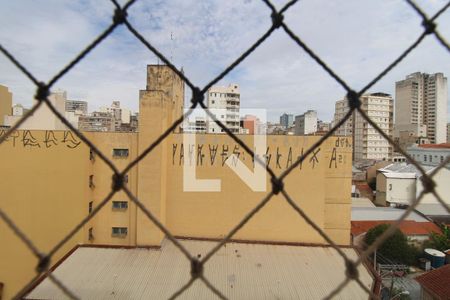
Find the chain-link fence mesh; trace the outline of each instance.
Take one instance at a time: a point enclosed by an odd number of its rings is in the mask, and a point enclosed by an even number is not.
[[[377,76],[358,92],[354,90],[340,77],[297,35],[289,27],[284,21],[284,13],[298,1],[294,0],[290,1],[279,10],[268,0],[262,0],[271,11],[272,25],[255,43],[222,72],[201,89],[196,86],[159,51],[137,31],[128,19],[127,11],[137,0],[131,0],[122,6],[115,0],[111,0],[115,7],[111,25],[79,54],[65,67],[46,83],[38,80],[0,43],[0,51],[36,85],[35,98],[38,102],[19,121],[0,137],[0,145],[31,116],[40,106],[45,105],[96,154],[113,172],[111,192],[100,204],[47,253],[42,253],[27,236],[0,207],[0,217],[6,224],[39,260],[36,270],[36,275],[14,298],[21,299],[38,277],[49,270],[52,256],[111,200],[114,194],[122,189],[129,198],[166,236],[186,257],[191,262],[191,279],[170,297],[173,299],[180,295],[192,285],[194,281],[201,280],[214,294],[223,299],[227,298],[203,274],[203,266],[225,244],[256,214],[276,195],[281,193],[289,205],[332,247],[338,252],[345,262],[345,280],[333,289],[326,299],[330,299],[344,289],[349,282],[353,280],[373,298],[379,298],[359,280],[357,267],[389,237],[417,206],[425,194],[431,193],[449,213],[450,208],[436,191],[433,176],[450,162],[449,156],[429,174],[367,115],[361,108],[360,97],[389,72],[424,40],[427,35],[434,35],[438,42],[450,52],[450,45],[437,30],[436,20],[450,5],[450,1],[431,17],[427,16],[417,4],[410,0],[405,0],[409,5],[422,19],[423,30],[415,42]],[[215,122],[258,163],[264,166],[271,179],[272,186],[271,190],[220,242],[200,260],[189,252],[136,196],[124,184],[125,175],[156,147],[193,112],[193,108],[202,107]],[[282,29],[289,37],[346,90],[350,109],[348,113],[288,168],[279,176],[244,143],[209,111],[204,101],[207,90],[218,82],[245,59],[275,31]],[[121,172],[86,136],[65,119],[48,99],[51,87],[84,58],[119,26],[124,26],[155,55],[182,79],[192,92],[191,108],[172,125]],[[354,261],[348,258],[340,248],[304,211],[289,195],[284,188],[283,180],[342,125],[355,111],[361,114],[364,119],[393,146],[394,150],[405,156],[408,162],[414,165],[419,170],[424,189],[393,225],[387,230]],[[47,275],[69,298],[78,299],[76,291],[72,291],[49,271]]]

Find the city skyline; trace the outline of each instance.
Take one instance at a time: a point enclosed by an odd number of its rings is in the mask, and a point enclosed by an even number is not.
[[[339,4],[318,1],[303,3],[287,11],[285,18],[287,23],[332,69],[355,89],[361,88],[377,75],[417,38],[422,30],[420,17],[403,1],[387,3],[371,3],[351,1]],[[153,4],[139,1],[129,10],[130,21],[164,54],[198,86],[203,86],[240,55],[270,27],[270,11],[260,1],[247,1],[243,4],[226,2],[191,3],[184,1],[171,1]],[[285,111],[297,110],[301,113],[309,109],[316,109],[323,120],[332,120],[335,100],[344,97],[346,92],[287,37],[286,33],[276,32],[264,44],[218,84],[223,86],[235,81],[241,85],[242,108],[263,108],[268,110],[268,121],[274,121]],[[113,8],[108,2],[96,4],[58,2],[38,5],[31,2],[7,3],[0,14],[2,23],[8,30],[0,33],[4,48],[9,50],[40,79],[47,80],[72,59],[109,24]],[[137,111],[139,83],[146,77],[139,65],[159,63],[138,41],[122,28],[118,28],[101,46],[86,57],[87,62],[76,67],[71,75],[62,79],[55,87],[69,91],[72,99],[87,100],[94,111],[116,99],[134,111]],[[450,60],[434,37],[427,37],[419,47],[368,92],[382,92],[395,95],[394,82],[415,71],[430,73],[447,72],[442,67]],[[14,101],[28,107],[35,92],[32,84],[3,57],[0,61],[0,66],[4,71],[0,76],[0,83],[9,87],[14,95]],[[443,5],[442,1],[428,2],[419,0],[419,4],[430,16]],[[439,26],[442,36],[448,36],[450,20],[442,17]],[[12,18],[19,10],[28,22]],[[315,18],[304,12],[312,10],[319,12]],[[379,15],[380,9],[391,13]],[[275,1],[277,7],[284,5],[279,1]],[[275,56],[282,50],[283,58]],[[354,24],[365,23],[363,28]],[[158,14],[152,11],[156,6]],[[343,25],[341,17],[347,20]],[[17,35],[22,37],[18,43]]]

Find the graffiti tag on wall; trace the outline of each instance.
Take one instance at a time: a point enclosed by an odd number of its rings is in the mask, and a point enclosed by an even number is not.
[[[199,167],[204,166],[225,166],[228,159],[231,159],[232,166],[236,166],[238,160],[244,162],[248,160],[254,165],[255,161],[248,153],[237,144],[232,145],[226,144],[194,144],[174,143],[172,146],[172,165],[182,166],[186,163],[191,166],[194,164]],[[343,149],[352,147],[347,138],[337,138],[334,146],[332,149],[330,157],[325,158],[322,149],[319,147],[314,150],[306,157],[302,160],[298,166],[300,170],[306,165],[310,166],[313,169],[325,160],[328,168],[338,168],[339,165],[347,163],[348,157],[344,154],[348,152],[348,148],[344,153]],[[284,147],[268,146],[264,155],[258,157],[269,166],[276,169],[287,169],[305,154],[308,148],[300,147]]]
[[[13,131],[12,134],[5,139],[4,143],[10,143],[14,147],[20,147],[33,149],[43,149],[55,147],[66,147],[72,149],[77,148],[81,143],[78,137],[71,131],[57,131],[55,132],[51,130],[43,131],[36,131],[25,130],[21,131]],[[0,130],[0,137],[6,134],[7,130]]]

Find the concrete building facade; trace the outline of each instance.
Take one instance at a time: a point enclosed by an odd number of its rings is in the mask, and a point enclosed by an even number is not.
[[[295,127],[294,131],[295,135],[304,135],[313,134],[317,131],[318,123],[317,112],[314,110],[308,110],[308,111],[301,115],[296,116],[295,119]]]
[[[83,115],[87,115],[88,111],[88,105],[87,101],[75,100],[66,100],[65,105],[65,111],[68,112],[76,112],[79,114]]]
[[[3,172],[9,174],[0,183],[0,206],[33,241],[42,252],[46,253],[86,216],[102,205],[101,210],[60,249],[53,258],[51,266],[77,244],[124,246],[160,246],[164,235],[122,190],[113,194],[106,204],[102,202],[111,191],[112,170],[70,131],[25,131],[16,131],[5,143],[0,144],[0,162]],[[253,161],[229,135],[199,134],[194,142],[186,142],[178,127],[129,172],[125,179],[126,186],[153,215],[175,236],[197,238],[220,239],[266,196],[266,192],[254,192],[225,162],[239,160],[252,170]],[[284,181],[284,185],[293,199],[318,226],[338,244],[350,245],[351,140],[331,137],[307,157]],[[152,65],[147,68],[147,89],[140,91],[140,130],[135,133],[109,132],[85,132],[86,136],[121,170],[134,160],[172,124],[183,112],[184,82],[166,66]],[[305,222],[279,194],[273,199],[232,238],[236,240],[325,244],[322,237]],[[0,221],[0,246],[0,257],[7,258],[0,260],[0,282],[4,284],[4,297],[8,299],[35,275],[36,259],[4,223]],[[314,144],[321,137],[273,136],[268,139],[264,158],[278,175],[291,165],[299,155]],[[221,192],[185,191],[184,170],[188,166],[196,166],[197,177],[221,180]],[[256,135],[239,136],[249,147],[253,147]],[[271,183],[267,176],[265,188],[270,189]]]
[[[239,133],[240,123],[240,95],[239,86],[236,84],[231,84],[226,87],[218,86],[214,86],[209,89],[207,93],[207,103],[208,107],[218,120],[220,120],[229,129],[234,133]],[[208,116],[207,125],[207,133],[224,133],[223,129],[211,119]]]
[[[12,113],[12,94],[6,86],[0,85],[0,126],[7,126],[7,124],[5,124],[5,117],[11,115]]]
[[[386,139],[378,132],[358,113],[354,112],[350,118],[337,130],[337,135],[352,136],[354,145],[353,148],[354,153],[353,157],[355,161],[367,159],[380,160],[391,160],[393,154],[392,147]],[[391,95],[383,93],[372,93],[361,96],[361,108],[388,136],[392,137],[393,131],[393,100]],[[345,98],[336,102],[336,108],[334,120],[334,124],[338,123],[342,119],[343,119],[350,109],[347,98]]]
[[[447,106],[448,98],[448,91],[447,78],[441,73],[429,74],[417,72],[407,76],[406,79],[396,82],[395,125],[395,136],[400,136],[401,131],[411,133],[417,137],[427,137],[433,143],[446,143]]]

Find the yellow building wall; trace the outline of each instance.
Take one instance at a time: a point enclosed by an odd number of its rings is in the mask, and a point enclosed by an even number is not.
[[[8,140],[0,145],[0,166],[2,177],[0,181],[0,207],[28,237],[42,253],[46,253],[70,231],[84,216],[85,208],[84,204],[88,187],[88,165],[79,162],[88,161],[89,151],[72,133],[65,131],[16,131]],[[3,299],[10,299],[36,274],[34,270],[38,261],[23,243],[14,234],[4,222],[0,219],[0,282],[4,283]],[[58,260],[78,243],[83,241],[81,230],[71,239],[53,256],[52,264]]]
[[[188,157],[180,158],[183,135],[173,134],[169,143],[176,150],[168,151],[167,197],[166,222],[169,229],[174,235],[205,238],[222,238],[249,212],[259,203],[271,188],[270,177],[267,175],[267,192],[254,192],[227,166],[222,164],[222,160],[233,152],[239,152],[241,161],[252,167],[251,157],[227,135],[197,135],[197,141],[194,150],[202,146],[203,163],[196,167],[197,179],[221,179],[221,192],[183,192],[183,162]],[[348,245],[350,236],[350,198],[351,176],[351,145],[335,147],[337,138],[329,138],[315,153],[308,156],[302,164],[301,168],[297,167],[285,180],[285,189],[292,198],[318,226],[331,235],[332,239],[339,244]],[[276,196],[251,219],[233,238],[244,240],[312,243],[324,243],[323,239],[299,216],[280,194]],[[315,136],[267,136],[269,164],[278,176],[303,152],[320,138]],[[240,138],[253,149],[252,136],[241,134]],[[211,148],[218,146],[218,150],[213,165],[211,161]],[[228,148],[228,152],[222,151],[223,148]],[[199,154],[194,151],[194,158]]]
[[[0,85],[0,125],[4,125],[4,117],[12,114],[12,93],[10,92],[6,86]]]
[[[174,74],[167,66],[155,65],[149,65],[147,68],[147,83],[146,90],[140,91],[139,126],[138,147],[140,153],[144,152],[151,144],[159,138],[162,133],[172,125],[175,120],[181,116],[184,99],[184,84],[179,77]],[[138,198],[154,215],[160,221],[165,225],[166,219],[167,190],[172,188],[167,181],[167,153],[170,151],[167,140],[163,140],[160,144],[149,153],[140,163],[138,167]],[[148,218],[141,210],[137,210],[137,232],[136,241],[137,245],[160,245],[164,235]]]
[[[88,244],[113,245],[136,245],[136,206],[123,191],[118,191],[111,199],[95,216],[85,227],[85,237],[84,242]],[[86,137],[93,142],[100,151],[115,164],[119,171],[123,170],[137,155],[137,134],[132,133],[108,132],[85,132]],[[111,192],[113,172],[107,164],[94,154],[94,159],[90,161],[90,175],[93,175],[93,179],[94,187],[89,189],[89,194],[84,211],[88,212],[89,201],[93,201],[93,208],[97,207],[107,196]],[[137,166],[128,172],[128,182],[126,185],[136,196],[137,184]],[[112,235],[112,227],[128,227],[128,235],[120,237]],[[125,201],[129,204],[127,209],[113,209],[112,205],[114,201]],[[128,149],[130,154],[126,157],[113,156],[113,149]],[[93,235],[93,239],[89,240],[89,228],[92,228]]]

